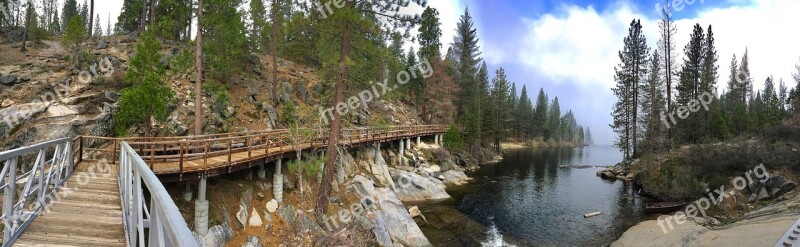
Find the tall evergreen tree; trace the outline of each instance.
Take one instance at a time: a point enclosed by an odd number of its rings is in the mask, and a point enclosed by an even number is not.
[[[440,60],[439,56],[441,47],[441,43],[440,39],[442,34],[441,25],[438,11],[434,8],[427,7],[423,12],[420,19],[420,26],[418,30],[419,33],[417,37],[420,46],[419,55],[420,59],[424,59],[432,63],[437,60]],[[427,97],[423,98],[422,111],[423,119],[430,121],[429,114],[429,103],[431,99]],[[430,88],[436,86],[429,83],[428,78],[422,78],[422,94],[427,96]]]
[[[474,21],[467,8],[461,16],[457,25],[454,42],[451,46],[456,59],[455,64],[456,69],[455,78],[460,87],[459,110],[460,120],[464,126],[465,136],[465,140],[468,144],[474,141],[480,136],[480,117],[483,113],[479,110],[480,100],[480,89],[478,83],[477,74],[481,60],[479,51],[477,31],[474,27]]]
[[[701,78],[699,88],[698,97],[707,92],[712,94],[714,98],[713,101],[718,101],[715,84],[716,85],[718,77],[718,64],[717,66],[718,57],[715,45],[715,40],[711,25],[709,25],[706,33],[703,51],[704,51],[701,72]],[[711,133],[712,123],[712,113],[709,111],[701,111],[702,119],[700,123],[701,129],[700,138],[706,137]]]
[[[203,16],[204,38],[205,65],[209,75],[225,82],[234,72],[240,69],[235,63],[242,61],[247,53],[247,46],[244,23],[242,21],[242,13],[238,10],[241,5],[241,0],[207,0],[204,9],[213,11],[206,11]]]
[[[561,125],[561,118],[560,107],[558,97],[555,97],[550,105],[547,120],[547,130],[545,135],[545,139],[548,140],[552,139],[556,141],[560,141],[561,139],[560,133]]]
[[[665,116],[662,121],[662,114],[667,114],[666,109],[664,80],[660,71],[662,60],[658,52],[654,52],[650,60],[650,67],[647,79],[643,88],[641,97],[642,113],[641,123],[644,127],[643,139],[645,144],[643,147],[646,151],[652,151],[662,149],[667,142],[666,135],[664,121],[670,121]]]
[[[705,54],[705,33],[700,25],[696,24],[690,37],[690,40],[684,49],[685,56],[683,66],[680,75],[680,79],[678,87],[677,104],[687,107],[690,101],[699,99],[704,90],[702,72]],[[677,117],[682,119],[677,126],[680,132],[682,141],[692,143],[698,143],[702,134],[705,130],[702,125],[702,117],[698,116],[699,113],[690,114],[689,112],[684,112]]]
[[[96,37],[100,37],[103,36],[104,33],[101,26],[99,19],[99,15],[98,13],[97,17],[94,27],[94,34]]]
[[[533,137],[543,137],[545,134],[545,126],[547,121],[548,105],[548,100],[547,96],[541,87],[537,97],[535,108],[531,123],[531,128],[533,133]]]
[[[351,49],[366,49],[376,46],[377,41],[368,39],[366,37],[384,37],[374,32],[391,33],[399,29],[407,31],[418,23],[420,16],[413,16],[401,13],[401,9],[410,6],[411,1],[401,0],[378,1],[359,0],[345,1],[344,6],[331,13],[320,21],[320,38],[318,42],[334,49],[321,49],[319,57],[322,62],[324,71],[331,76],[331,80],[336,82],[334,97],[332,102],[334,106],[345,100],[344,95],[348,81],[351,81],[350,69],[358,65],[365,66],[370,63],[359,63],[363,59],[357,54],[351,54]],[[324,168],[324,174],[317,195],[315,212],[319,215],[324,215],[328,205],[338,153],[337,149],[342,117],[340,111],[332,111],[328,141],[326,162]],[[424,8],[427,4],[423,1],[413,0],[415,4]],[[333,0],[329,0],[319,3],[323,6],[331,6]],[[381,13],[381,26],[373,21],[379,18],[376,13]]]
[[[269,39],[268,33],[266,27],[268,26],[267,19],[267,14],[265,6],[263,0],[250,0],[250,10],[249,14],[250,20],[250,26],[248,38],[249,38],[250,46],[252,50],[257,52],[266,51]]]
[[[623,152],[626,158],[637,157],[637,142],[638,132],[637,132],[639,97],[639,86],[642,82],[647,71],[647,67],[649,52],[645,38],[642,32],[642,27],[639,20],[633,20],[630,25],[628,36],[624,40],[624,48],[619,52],[620,64],[615,67],[615,78],[617,85],[612,90],[618,99],[612,110],[613,123],[610,125],[618,135],[618,139],[615,143]]]
[[[144,0],[124,0],[121,12],[115,25],[115,32],[119,34],[125,34],[133,32],[139,30],[141,25],[142,19],[142,12]],[[76,1],[74,0],[66,0],[69,1]]]
[[[506,136],[509,130],[509,127],[511,115],[511,108],[509,103],[510,95],[509,83],[507,80],[505,70],[501,68],[495,72],[495,76],[492,80],[492,89],[491,94],[494,101],[491,110],[494,114],[494,122],[492,128],[493,132],[491,133],[495,147],[499,152],[500,143]]]
[[[62,12],[62,23],[63,21],[62,27],[66,28],[71,20],[73,16],[80,15],[78,7],[77,0],[65,0]]]
[[[530,126],[532,121],[533,107],[530,99],[528,95],[527,90],[525,85],[523,85],[521,91],[518,105],[515,109],[515,114],[514,114],[516,122],[515,124],[518,131],[517,136],[518,140],[528,140],[530,137]]]

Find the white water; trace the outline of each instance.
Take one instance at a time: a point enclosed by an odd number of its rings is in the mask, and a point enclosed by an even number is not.
[[[488,236],[486,240],[481,243],[481,246],[486,247],[516,247],[516,246],[508,243],[503,240],[503,236],[500,234],[497,228],[493,222],[487,230],[487,234]]]

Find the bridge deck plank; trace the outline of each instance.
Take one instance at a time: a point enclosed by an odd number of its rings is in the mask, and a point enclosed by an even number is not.
[[[61,192],[64,196],[59,199],[55,199],[48,212],[44,210],[41,215],[37,216],[14,244],[14,246],[126,246],[119,190],[116,177],[116,172],[111,172],[109,177],[98,174],[94,177],[78,175],[82,172],[92,171],[88,162],[77,164],[75,172],[67,181],[64,186],[71,193]]]

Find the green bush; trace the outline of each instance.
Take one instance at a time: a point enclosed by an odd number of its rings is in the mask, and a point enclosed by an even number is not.
[[[304,174],[306,178],[316,178],[323,170],[323,165],[325,161],[325,156],[316,156],[306,160],[301,159],[297,160],[293,160],[288,163],[288,168],[290,172],[294,173],[298,172],[298,170],[302,168]]]
[[[444,135],[444,146],[448,149],[452,151],[462,151],[464,148],[464,141],[459,129],[456,125],[451,125]]]
[[[169,63],[173,74],[180,74],[189,72],[192,69],[194,69],[195,58],[194,54],[187,49],[184,49],[178,54],[169,59]]]

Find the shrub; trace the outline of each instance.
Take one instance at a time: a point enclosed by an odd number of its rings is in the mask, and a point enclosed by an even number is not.
[[[227,110],[226,107],[230,101],[230,96],[227,87],[223,85],[216,82],[209,82],[203,84],[203,92],[211,98],[211,107],[213,112],[217,112],[219,113]]]
[[[455,151],[460,151],[464,149],[464,141],[460,131],[456,125],[451,125],[444,135],[444,146],[450,150]]]

